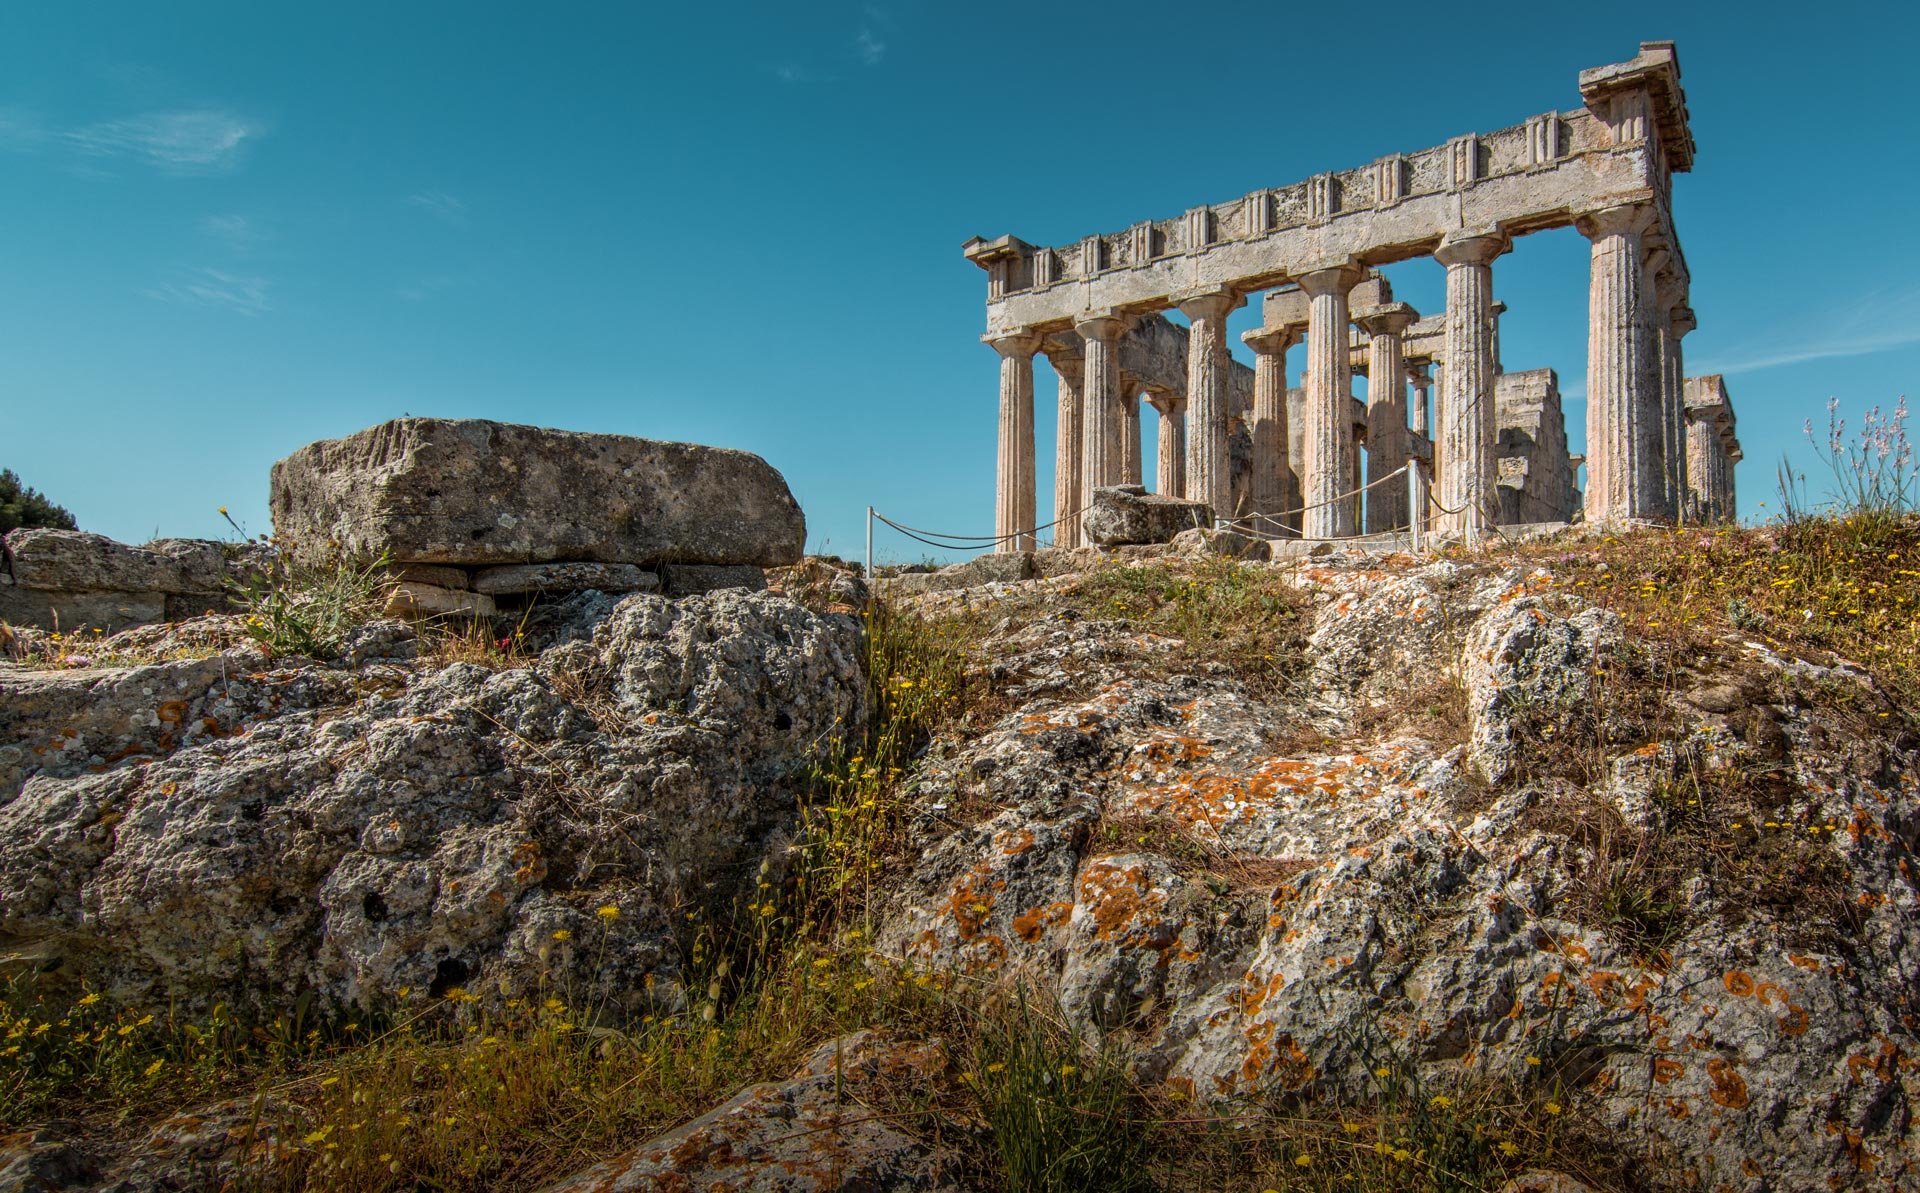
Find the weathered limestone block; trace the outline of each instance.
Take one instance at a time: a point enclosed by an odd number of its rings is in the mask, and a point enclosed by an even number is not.
[[[395,586],[389,595],[384,611],[386,616],[415,618],[441,616],[476,618],[491,618],[498,612],[493,597],[484,593],[447,589],[420,583],[404,582]]]
[[[674,564],[661,569],[660,580],[664,594],[670,597],[693,596],[724,589],[764,590],[767,586],[765,574],[761,568],[747,565],[729,566]]]
[[[471,586],[476,592],[497,596],[533,593],[595,590],[612,593],[651,592],[660,589],[660,576],[628,564],[566,562],[507,566],[481,569],[474,576]]]
[[[335,542],[344,551],[421,563],[491,565],[569,561],[776,566],[798,561],[806,535],[803,515],[781,475],[758,456],[728,449],[474,420],[404,418],[339,439],[311,443],[273,466],[270,502],[277,532],[297,551],[315,551]]]
[[[0,621],[43,628],[88,626],[114,628],[189,616],[226,607],[228,585],[258,566],[267,548],[202,540],[164,539],[136,548],[96,534],[52,529],[20,529],[7,534],[5,544],[11,559],[10,571],[0,569]]]
[[[1178,554],[1190,557],[1215,557],[1239,560],[1265,560],[1269,558],[1266,541],[1235,530],[1194,527],[1180,532],[1172,541],[1173,550]]]
[[[1213,524],[1213,512],[1207,504],[1149,494],[1140,486],[1116,486],[1096,489],[1091,507],[1083,519],[1088,540],[1098,546],[1109,547],[1127,544],[1167,543],[1183,530]]]
[[[1562,405],[1555,372],[1549,368],[1522,372],[1496,375],[1496,402],[1499,521],[1500,526],[1568,521],[1581,502],[1568,452]]]

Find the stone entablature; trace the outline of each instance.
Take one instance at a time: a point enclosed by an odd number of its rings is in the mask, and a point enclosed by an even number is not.
[[[1114,367],[1114,342],[1176,307],[1188,318],[1185,386],[1145,386],[1164,416],[1158,465],[1161,491],[1210,505],[1217,516],[1305,507],[1299,530],[1308,537],[1340,537],[1408,525],[1412,504],[1430,508],[1435,529],[1472,538],[1507,517],[1499,491],[1500,368],[1493,264],[1520,235],[1571,224],[1592,241],[1585,516],[1596,523],[1673,520],[1687,498],[1680,340],[1694,325],[1688,272],[1671,217],[1671,174],[1691,169],[1694,151],[1674,44],[1648,41],[1633,60],[1580,73],[1582,107],[1313,178],[1052,248],[1009,237],[968,240],[963,254],[988,273],[987,340],[1028,354],[1002,367],[1002,429],[1031,426],[1015,409],[1030,392],[1031,343],[1045,343],[1057,366],[1078,339],[1089,380],[1061,378],[1062,445],[1055,513],[1063,545],[1076,545],[1075,515],[1098,486],[1139,481],[1138,373]],[[1429,254],[1447,269],[1447,309],[1426,318],[1392,298],[1376,266]],[[1255,354],[1250,400],[1243,403],[1224,341],[1224,317],[1261,290],[1263,327],[1242,337]],[[1005,550],[1032,547],[1031,492],[1002,483],[998,500]],[[1576,489],[1572,459],[1525,470],[1544,486],[1524,503],[1560,508]],[[1413,476],[1410,493],[1387,496],[1379,485],[1426,451],[1437,474],[1430,502]],[[1304,407],[1288,411],[1286,355],[1296,345],[1305,347]],[[1153,345],[1154,374],[1172,373],[1171,325],[1152,324],[1137,342]],[[1344,410],[1353,376],[1367,378],[1367,425],[1356,434]],[[1236,483],[1232,439],[1238,419],[1252,440],[1247,483]],[[1003,442],[1003,474],[1019,477],[1032,450]],[[1367,443],[1365,505],[1342,496],[1358,483],[1360,443]]]

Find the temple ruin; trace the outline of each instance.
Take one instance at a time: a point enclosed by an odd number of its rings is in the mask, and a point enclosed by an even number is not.
[[[1140,400],[1159,412],[1155,490],[1209,505],[1216,519],[1266,538],[1332,539],[1419,529],[1475,543],[1490,527],[1583,520],[1612,525],[1726,520],[1734,516],[1733,467],[1740,457],[1731,404],[1721,377],[1684,378],[1681,340],[1695,325],[1688,271],[1672,217],[1671,175],[1692,169],[1694,146],[1673,42],[1644,42],[1633,60],[1580,72],[1581,107],[1306,180],[1050,249],[1007,236],[969,239],[963,253],[988,274],[986,342],[1001,355],[996,533],[1003,551],[1031,550],[1038,544],[1033,359],[1044,352],[1059,378],[1054,544],[1081,546],[1079,519],[1097,487],[1143,483]],[[1571,225],[1591,241],[1585,457],[1570,455],[1555,370],[1504,371],[1492,266],[1520,235]],[[1426,317],[1394,296],[1378,267],[1424,255],[1446,267],[1446,310]],[[1242,336],[1256,359],[1251,370],[1228,355],[1226,317],[1260,293],[1263,326]],[[1301,386],[1288,387],[1288,350],[1306,343]],[[1161,314],[1172,308],[1189,321],[1183,329]]]

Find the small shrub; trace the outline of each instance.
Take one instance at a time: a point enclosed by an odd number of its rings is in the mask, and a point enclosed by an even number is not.
[[[0,536],[19,528],[44,528],[73,530],[77,528],[75,519],[69,511],[53,503],[38,491],[25,485],[11,469],[0,469]]]
[[[233,584],[232,593],[244,616],[245,633],[275,655],[299,655],[325,661],[339,657],[348,632],[381,615],[388,584],[386,555],[366,563],[337,555],[320,561],[296,560],[282,550],[265,570]]]

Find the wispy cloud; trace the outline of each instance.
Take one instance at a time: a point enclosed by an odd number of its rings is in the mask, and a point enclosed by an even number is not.
[[[1862,296],[1844,306],[1817,313],[1806,314],[1783,330],[1701,361],[1687,360],[1689,372],[1735,375],[1815,360],[1859,356],[1920,343],[1920,287],[1886,287]]]
[[[265,278],[237,275],[211,268],[201,268],[178,280],[166,283],[147,291],[148,296],[162,301],[227,309],[249,317],[261,315],[272,308],[268,298],[269,282]]]
[[[58,139],[82,154],[95,157],[127,157],[158,168],[178,172],[215,172],[233,167],[249,141],[263,135],[264,125],[219,109],[194,109],[152,113],[93,124],[58,134]]]
[[[885,38],[895,26],[890,14],[885,9],[868,3],[862,7],[863,21],[857,30],[853,42],[854,49],[862,64],[871,67],[879,65],[885,58],[888,48]]]
[[[774,77],[783,83],[790,84],[804,83],[813,81],[815,77],[813,73],[796,63],[784,63],[777,66],[773,69]]]
[[[201,222],[200,227],[203,234],[222,243],[235,252],[245,252],[272,238],[272,233],[265,227],[245,216],[234,214],[206,216]]]
[[[467,204],[456,196],[440,191],[428,191],[411,194],[405,201],[408,205],[416,207],[445,222],[457,225],[466,223],[468,211]]]

